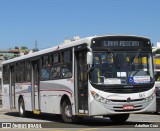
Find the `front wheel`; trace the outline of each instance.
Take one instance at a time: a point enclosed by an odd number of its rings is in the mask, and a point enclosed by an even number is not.
[[[130,114],[117,114],[119,115],[115,115],[109,116],[109,117],[112,122],[121,123],[127,122],[126,121],[129,117]]]
[[[72,109],[70,101],[66,100],[68,101],[64,101],[62,104],[62,118],[64,121],[64,122],[68,123],[72,123],[77,121],[77,117],[73,116],[72,113]]]

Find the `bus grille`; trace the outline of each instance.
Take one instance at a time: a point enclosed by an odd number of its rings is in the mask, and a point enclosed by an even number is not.
[[[121,89],[123,88],[112,88],[104,89],[105,92],[116,93],[134,93],[143,92],[149,90],[149,88],[144,87],[146,88],[141,87],[143,88],[128,88],[130,89],[126,88]]]
[[[116,102],[127,102],[127,100],[111,100],[109,101]],[[136,99],[134,100],[129,101],[131,102],[136,102],[146,100],[144,99]]]
[[[145,108],[148,104],[145,100],[146,99],[136,99],[134,100],[129,101],[131,102],[127,102],[127,100],[110,100],[109,107],[109,109],[115,112],[133,112],[141,110]],[[133,105],[134,107],[134,109],[124,110],[123,107],[124,106],[126,105]]]

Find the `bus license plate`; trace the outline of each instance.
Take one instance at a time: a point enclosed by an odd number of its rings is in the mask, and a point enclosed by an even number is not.
[[[132,105],[124,105],[123,108],[125,110],[133,110],[134,108],[134,106]]]

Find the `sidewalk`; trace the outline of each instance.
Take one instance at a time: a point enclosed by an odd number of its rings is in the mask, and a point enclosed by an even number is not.
[[[10,112],[17,112],[18,110],[17,109],[13,109],[5,108],[1,105],[0,106],[0,114],[3,113],[7,112],[5,113]]]
[[[2,99],[0,95],[0,105],[2,105]]]
[[[0,108],[2,104],[2,96],[0,92]]]

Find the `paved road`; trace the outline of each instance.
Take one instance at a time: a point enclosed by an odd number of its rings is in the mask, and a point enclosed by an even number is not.
[[[51,130],[58,131],[67,131],[71,130],[82,131],[88,131],[93,130],[97,131],[102,130],[106,130],[107,127],[107,131],[112,130],[115,128],[115,130],[120,130],[125,131],[122,129],[130,128],[130,130],[139,129],[143,130],[144,128],[148,128],[148,130],[151,130],[151,128],[155,130],[159,130],[160,128],[160,114],[134,114],[130,115],[130,116],[126,123],[122,125],[120,124],[115,124],[113,123],[107,118],[104,119],[100,117],[96,118],[87,118],[89,117],[84,118],[84,120],[78,123],[74,124],[69,124],[63,123],[63,122],[60,116],[56,115],[49,114],[33,115],[32,115],[27,118],[23,118],[19,117],[18,112],[15,110],[5,110],[0,109],[0,126],[2,126],[2,124],[8,123],[10,124],[11,123],[14,128],[15,126],[15,128],[19,126],[28,128],[28,127],[32,128],[37,127],[39,131],[41,127],[43,128],[41,130],[45,131],[44,130],[44,128],[48,128],[45,130],[50,130],[50,128],[54,128]],[[36,130],[34,129],[29,129],[32,130]],[[7,130],[7,128],[4,129]]]

